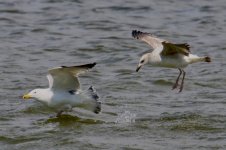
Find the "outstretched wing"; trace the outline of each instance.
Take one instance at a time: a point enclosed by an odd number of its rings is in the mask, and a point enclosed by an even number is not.
[[[163,48],[162,53],[161,51],[161,55],[171,55],[178,54],[176,53],[182,54],[186,56],[188,56],[190,52],[190,47],[187,43],[179,44],[175,44],[164,42],[162,42]]]
[[[154,49],[161,47],[162,47],[162,42],[166,41],[165,40],[155,37],[149,33],[139,31],[135,30],[132,31],[132,36],[137,39],[145,42],[149,45]]]
[[[97,64],[95,63],[91,63],[93,64],[88,64],[76,66],[72,66],[68,67],[69,66],[63,66],[55,68],[49,70],[48,73],[47,77],[49,81],[49,87],[55,90],[77,90],[80,88],[80,84],[78,79],[78,75],[87,71],[92,68]]]

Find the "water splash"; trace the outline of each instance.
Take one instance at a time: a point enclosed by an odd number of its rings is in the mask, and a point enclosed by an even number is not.
[[[124,111],[123,113],[119,114],[115,121],[115,123],[121,123],[119,124],[128,123],[134,123],[135,122],[136,114],[132,113],[129,111]]]

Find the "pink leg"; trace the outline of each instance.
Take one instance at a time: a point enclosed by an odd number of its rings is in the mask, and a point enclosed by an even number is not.
[[[183,76],[180,88],[179,92],[181,92],[183,89],[184,81],[186,73],[183,69],[182,72],[183,70]]]
[[[176,87],[177,88],[179,80],[180,77],[182,73],[182,69],[178,68],[178,69],[180,72],[177,78],[175,83],[172,88],[173,91]]]

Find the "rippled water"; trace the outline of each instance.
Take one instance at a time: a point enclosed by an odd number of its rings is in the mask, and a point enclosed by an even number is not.
[[[113,1],[93,0],[19,0],[0,1],[0,73],[0,101],[0,149],[55,149],[173,149],[226,149],[226,57],[225,53],[226,49],[226,4],[224,0],[181,1],[171,0],[163,1],[155,0],[151,1],[145,0],[117,0]],[[46,77],[47,69],[58,66],[82,64],[95,62],[99,63],[93,70],[80,78],[85,90],[90,84],[95,86],[103,102],[103,112],[98,115],[77,109],[59,118],[51,118],[53,112],[36,101],[23,101],[20,96],[34,88],[48,86]],[[187,74],[184,91],[179,94],[171,89],[178,73],[176,69],[155,68],[150,66],[145,66],[139,73],[135,72],[137,63],[142,53],[150,48],[146,45],[132,38],[130,32],[134,29],[153,33],[156,35],[174,42],[188,42],[191,46],[192,52],[201,55],[209,55],[213,59],[213,63],[197,63],[186,68]]]

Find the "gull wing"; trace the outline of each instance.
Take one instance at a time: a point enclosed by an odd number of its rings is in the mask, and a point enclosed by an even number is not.
[[[149,33],[139,31],[135,30],[133,30],[132,33],[132,37],[133,37],[137,39],[145,42],[149,45],[154,49],[161,47],[162,47],[162,42],[166,41],[165,40],[157,38],[158,37],[155,37]]]
[[[180,53],[178,54],[184,54],[182,55],[188,56],[190,52],[190,46],[186,43],[178,44],[174,44],[166,42],[162,42],[163,48],[162,53],[161,51],[161,55],[172,55],[176,54]]]
[[[80,88],[80,84],[78,79],[78,75],[87,71],[92,68],[97,64],[95,63],[91,63],[93,64],[88,64],[76,66],[72,66],[68,67],[69,66],[63,66],[55,68],[49,70],[48,73],[47,77],[49,81],[49,88],[51,88],[55,90],[77,90]]]

